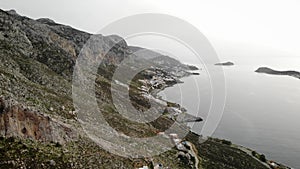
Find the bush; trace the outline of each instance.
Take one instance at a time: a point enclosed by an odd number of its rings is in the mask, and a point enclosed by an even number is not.
[[[62,147],[62,145],[58,142],[56,142],[55,147]]]
[[[266,162],[267,161],[265,156],[266,155],[262,154],[259,156],[259,160],[263,162]]]
[[[7,142],[14,142],[16,140],[12,137],[8,137],[10,138],[7,138]]]
[[[255,151],[252,151],[252,155],[258,159],[263,162],[267,162],[266,158],[264,154],[259,154]]]
[[[232,144],[232,142],[227,140],[222,140],[221,143],[227,145],[231,146]]]

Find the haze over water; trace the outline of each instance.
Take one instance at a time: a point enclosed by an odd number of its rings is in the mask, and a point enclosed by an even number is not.
[[[300,98],[300,80],[292,77],[260,74],[254,72],[259,66],[267,66],[279,70],[293,70],[300,71],[300,66],[296,64],[300,62],[300,58],[294,57],[274,57],[272,60],[256,61],[241,64],[237,63],[234,66],[224,67],[227,90],[227,97],[223,117],[218,127],[214,133],[213,137],[223,138],[228,139],[235,143],[251,148],[266,155],[269,158],[296,168],[300,168],[300,137],[299,133],[300,129],[300,106],[299,102]],[[187,109],[189,113],[198,115],[205,118],[209,109],[209,102],[211,98],[211,93],[208,86],[208,77],[204,70],[200,70],[201,76],[191,76],[183,79],[184,83],[166,89],[160,93],[164,99],[180,103]],[[193,131],[200,133],[202,126],[202,124],[194,124]],[[200,101],[199,111],[195,102],[199,101],[197,94],[197,86],[195,81],[198,82]],[[212,72],[211,76],[215,76]]]

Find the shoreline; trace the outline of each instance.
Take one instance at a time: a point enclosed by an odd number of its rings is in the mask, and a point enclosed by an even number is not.
[[[263,165],[270,168],[278,167],[281,169],[293,169],[289,167],[287,167],[287,165],[280,163],[278,163],[272,160],[264,159],[266,160],[265,162],[259,159],[262,155],[265,159],[265,157],[262,153],[261,155],[259,154],[257,153],[258,156],[255,156],[251,153],[255,152],[256,154],[256,151],[242,145],[235,144],[230,141],[225,140],[225,139],[209,137],[207,139],[218,140],[216,141],[222,140],[228,142],[230,142],[230,147],[236,148],[246,153],[254,159],[261,163]],[[177,83],[167,85],[159,89],[156,89],[149,93],[153,96],[153,97],[167,103],[170,102],[170,101],[163,99],[157,94],[162,91],[169,87],[173,87],[173,86],[182,84],[185,81],[181,81],[182,78],[196,75],[200,75],[192,73],[187,76],[180,77],[179,80],[181,80]],[[199,138],[197,139],[203,139],[203,137],[194,131],[189,128],[189,132],[193,135],[197,137]],[[177,104],[179,107],[183,109],[182,113],[187,114],[189,114],[186,112],[188,112],[186,108],[182,107],[179,103],[174,103],[172,104]],[[191,144],[192,144],[195,146],[192,142]],[[203,142],[207,141],[206,139],[205,141]],[[194,115],[193,117],[195,117]]]

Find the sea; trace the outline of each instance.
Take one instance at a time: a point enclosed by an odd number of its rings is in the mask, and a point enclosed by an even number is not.
[[[256,73],[256,69],[263,66],[278,70],[291,70],[300,71],[300,57],[277,57],[271,59],[249,62],[236,62],[234,66],[222,66],[225,80],[226,99],[224,101],[224,108],[222,113],[222,117],[216,128],[211,136],[213,137],[227,139],[235,143],[252,149],[260,153],[265,154],[268,159],[287,165],[293,168],[300,168],[300,79],[288,76],[272,75]],[[189,124],[194,132],[201,134],[203,126],[211,108],[213,98],[212,96],[213,90],[210,84],[211,77],[220,75],[212,70],[217,66],[210,64],[198,64],[200,75],[189,76],[181,79],[184,82],[168,88],[158,94],[165,100],[176,102],[180,104],[187,109],[187,113],[205,118],[203,123],[199,123]],[[208,67],[213,71],[206,72]],[[186,63],[190,65],[196,63]]]

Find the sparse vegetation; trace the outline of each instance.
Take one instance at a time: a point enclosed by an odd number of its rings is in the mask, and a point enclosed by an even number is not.
[[[125,158],[109,153],[101,148],[84,134],[77,118],[73,112],[75,108],[72,102],[72,78],[75,61],[81,49],[91,35],[81,31],[43,19],[38,21],[16,15],[12,15],[0,9],[0,33],[5,35],[0,37],[0,95],[9,105],[3,106],[0,99],[0,122],[1,126],[0,145],[0,168],[76,168],[81,169],[85,168],[124,169],[140,167],[146,165],[153,167],[153,163],[159,163],[172,168],[181,169],[192,168],[183,162],[178,160],[178,150],[174,148],[152,158],[141,158],[137,159]],[[117,112],[112,102],[111,93],[112,86],[117,84],[111,81],[114,71],[121,60],[131,53],[125,41],[121,42],[113,47],[105,57],[103,64],[99,67],[97,77],[95,81],[95,94],[102,114],[111,127],[117,131],[133,137],[151,137],[166,130],[174,123],[174,119],[170,118],[168,112],[163,109],[164,113],[160,118],[148,123],[139,123],[126,118]],[[214,169],[223,168],[234,169],[249,168],[262,169],[267,168],[253,157],[233,146],[231,142],[226,140],[210,139],[203,144],[199,144],[199,136],[190,132],[185,139],[194,144],[193,150],[197,149],[201,163],[202,168]],[[130,100],[140,110],[147,110],[149,106],[148,101],[141,92],[142,83],[137,79],[151,79],[154,75],[159,74],[161,79],[168,78],[166,82],[153,81],[158,85],[154,88],[159,90],[177,83],[179,78],[190,74],[182,69],[188,68],[196,70],[194,66],[181,65],[179,61],[161,56],[152,60],[154,62],[161,62],[163,58],[167,60],[164,65],[152,70],[152,74],[137,74],[130,86]],[[107,47],[113,44],[112,37],[99,35],[104,41],[103,46]],[[173,108],[182,109],[179,104],[167,102],[167,108]],[[167,72],[176,69],[181,69],[180,75],[174,76]],[[266,160],[264,156],[255,153],[255,157],[262,161]],[[38,139],[38,134],[46,136],[42,139]],[[162,70],[162,66],[167,66],[167,71]],[[192,157],[188,162],[196,162]],[[4,114],[10,112],[10,116]],[[24,135],[29,133],[32,135]]]

